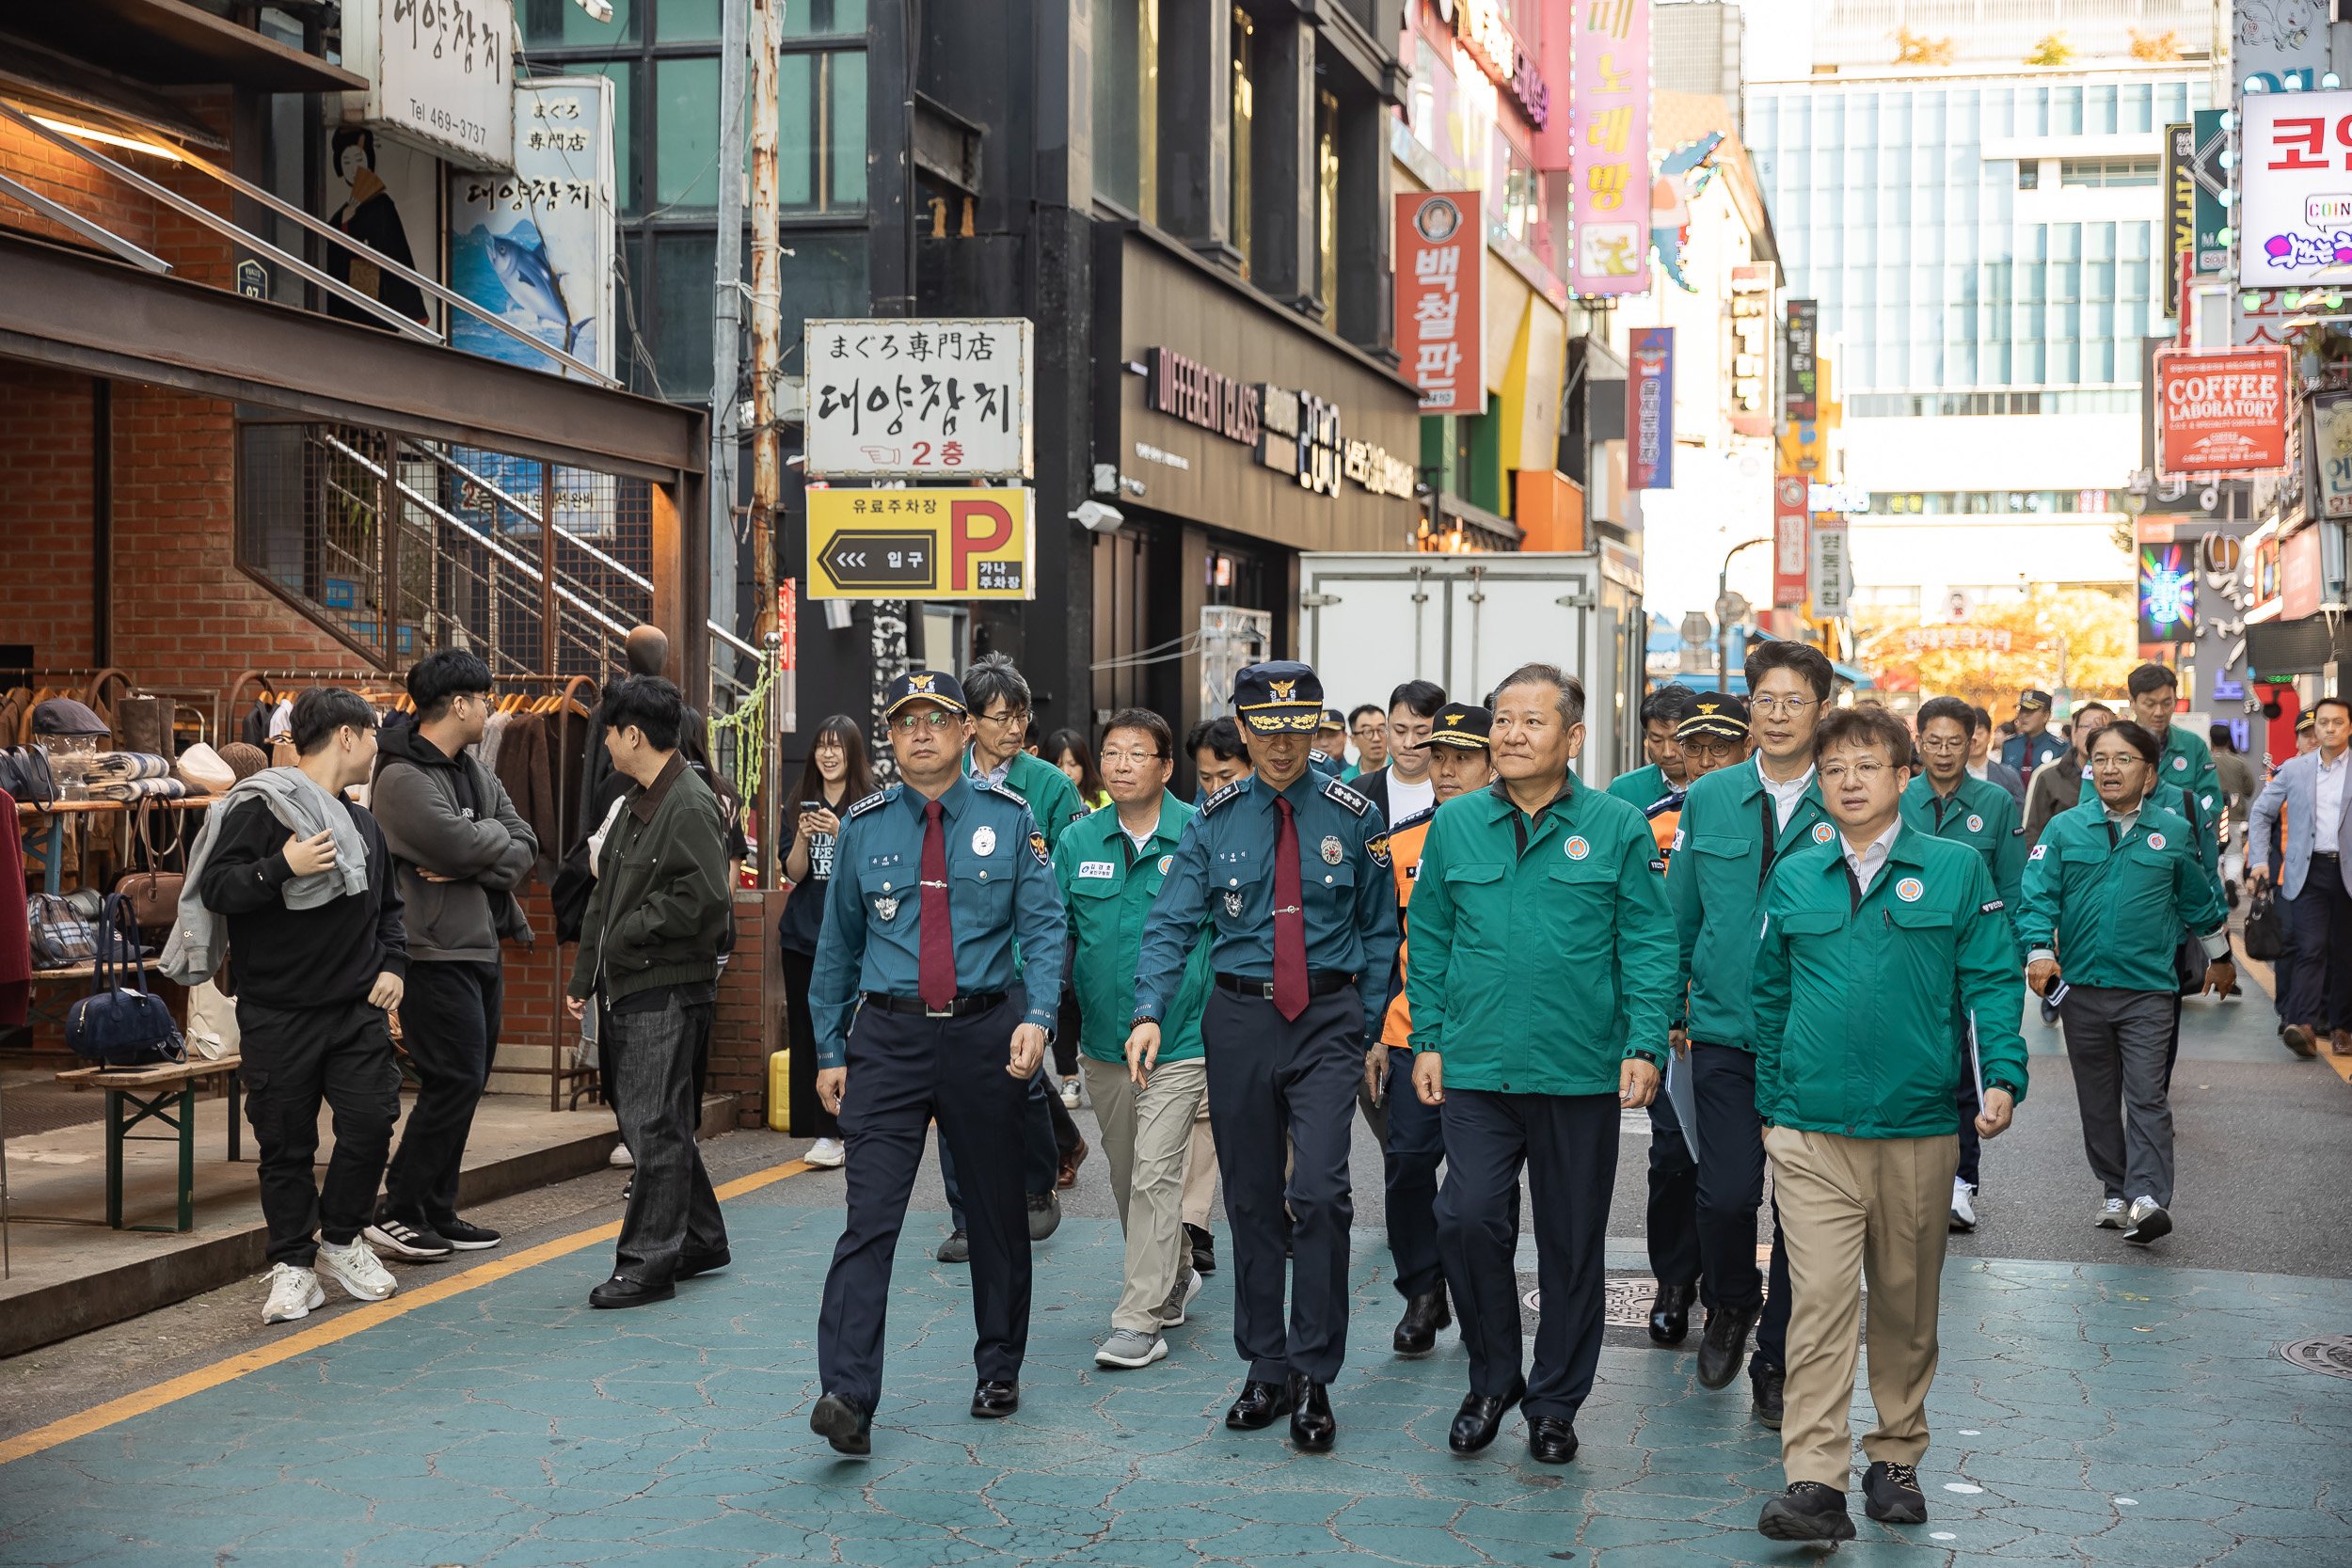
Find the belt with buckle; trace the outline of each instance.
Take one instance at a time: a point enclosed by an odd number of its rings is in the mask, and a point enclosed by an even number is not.
[[[862,995],[865,1004],[891,1013],[933,1018],[956,1017],[987,1011],[1005,1002],[1008,993],[998,992],[958,995],[943,1007],[934,1007],[919,997],[909,997],[865,991]]]
[[[1247,996],[1265,1000],[1274,1000],[1275,987],[1273,980],[1248,977],[1218,971],[1214,981],[1219,988]],[[1308,978],[1310,996],[1321,996],[1343,990],[1354,984],[1355,976],[1344,972],[1312,972]]]

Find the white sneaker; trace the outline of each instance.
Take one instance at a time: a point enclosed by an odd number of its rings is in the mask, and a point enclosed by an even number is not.
[[[2095,1215],[2095,1227],[2105,1228],[2122,1228],[2126,1219],[2126,1205],[2122,1198],[2108,1197]]]
[[[397,1291],[397,1282],[364,1242],[357,1239],[341,1248],[321,1242],[316,1259],[317,1270],[333,1279],[356,1300],[381,1301]]]
[[[2144,1245],[2171,1232],[2172,1224],[2166,1210],[2150,1196],[2142,1196],[2132,1203],[2126,1214],[2124,1240]]]
[[[325,1293],[314,1270],[281,1262],[271,1269],[267,1275],[271,1287],[264,1307],[263,1318],[265,1324],[294,1321],[308,1315],[310,1311],[324,1305]]]
[[[608,1157],[608,1164],[614,1167],[632,1167],[635,1162],[626,1144],[616,1144]]]
[[[1163,1328],[1184,1326],[1188,1320],[1188,1307],[1201,1291],[1204,1282],[1200,1274],[1187,1265],[1184,1278],[1178,1282],[1163,1309]]]
[[[1954,1232],[1965,1233],[1972,1232],[1977,1222],[1971,1200],[1975,1191],[1964,1180],[1954,1178],[1950,1210],[1949,1229]]]
[[[846,1162],[846,1146],[842,1139],[828,1137],[818,1139],[803,1158],[808,1165],[825,1168],[839,1168]]]
[[[1079,1078],[1073,1076],[1065,1079],[1061,1087],[1060,1096],[1062,1103],[1066,1109],[1073,1110],[1079,1108],[1081,1101],[1081,1086]]]

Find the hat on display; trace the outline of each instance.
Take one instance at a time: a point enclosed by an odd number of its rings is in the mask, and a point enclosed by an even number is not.
[[[111,735],[110,726],[88,706],[78,701],[66,698],[52,698],[41,702],[33,709],[30,733],[37,736],[107,736]]]
[[[956,714],[968,714],[968,705],[961,685],[953,674],[944,672],[917,669],[901,673],[891,682],[886,695],[885,717],[895,716],[901,707],[913,702],[930,701]]]
[[[1437,746],[1467,750],[1489,748],[1493,715],[1487,708],[1460,703],[1447,703],[1435,717],[1430,736],[1414,749],[1426,749]]]
[[[1677,740],[1704,736],[1710,736],[1743,741],[1750,735],[1750,719],[1746,703],[1737,696],[1706,693],[1697,698],[1692,714],[1679,724],[1677,730]]]
[[[1311,734],[1320,727],[1324,712],[1322,685],[1313,669],[1300,661],[1278,660],[1246,666],[1234,678],[1233,698],[1237,720],[1248,729],[1257,734],[1297,733]]]

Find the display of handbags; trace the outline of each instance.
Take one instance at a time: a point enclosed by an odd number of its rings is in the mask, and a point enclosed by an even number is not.
[[[99,928],[92,992],[70,1009],[65,1031],[67,1041],[76,1054],[95,1065],[119,1069],[186,1061],[183,1040],[163,998],[148,990],[136,931],[125,900],[119,895],[108,896]],[[124,980],[136,982],[135,990]]]
[[[183,853],[184,823],[182,814],[168,810],[151,799],[138,801],[135,812],[135,840],[144,862],[144,868],[128,872],[117,881],[115,892],[122,897],[136,926],[143,928],[167,927],[175,921],[184,883],[183,872],[162,870],[163,857]],[[159,811],[170,820],[171,841],[160,853],[153,842],[151,820]]]

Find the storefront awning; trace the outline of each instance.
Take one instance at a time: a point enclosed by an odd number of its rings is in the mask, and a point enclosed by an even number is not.
[[[704,416],[698,410],[558,377],[134,267],[11,233],[0,232],[0,356],[76,369],[97,376],[166,386],[328,420],[395,428],[416,435],[666,483],[705,469]]]
[[[275,92],[319,92],[367,89],[365,78],[180,0],[73,0],[69,4],[10,7],[8,31],[80,60],[100,60],[138,82],[162,86],[228,85]]]

